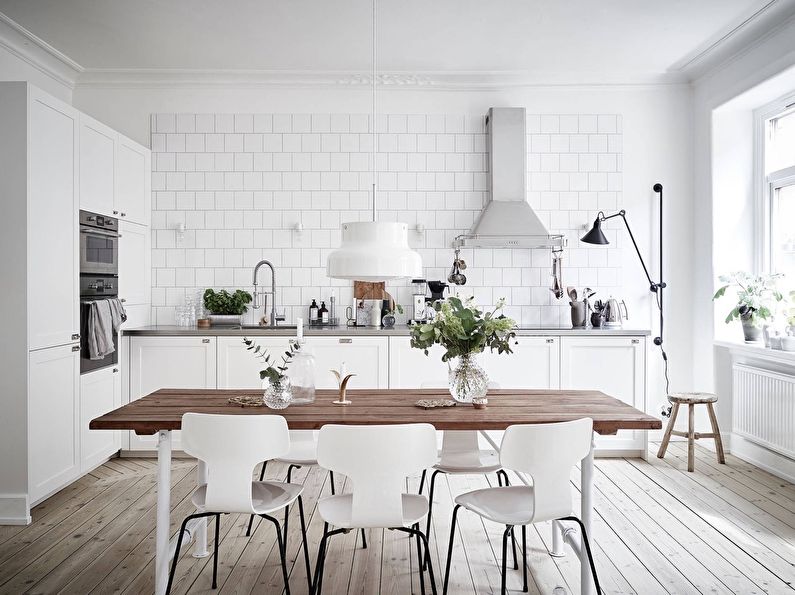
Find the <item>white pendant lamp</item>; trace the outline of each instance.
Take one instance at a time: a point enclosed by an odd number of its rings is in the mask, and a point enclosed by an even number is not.
[[[341,224],[342,240],[340,248],[330,253],[327,260],[327,276],[331,278],[376,282],[402,278],[422,276],[422,263],[420,255],[408,246],[408,227],[406,223],[390,222],[378,222],[376,214],[376,186],[375,182],[376,146],[377,141],[376,124],[376,0],[372,1],[373,24],[372,127],[373,140],[371,169],[373,176],[372,192],[373,210],[372,222],[350,222]]]

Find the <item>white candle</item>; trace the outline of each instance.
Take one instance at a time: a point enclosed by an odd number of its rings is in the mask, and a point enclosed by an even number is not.
[[[346,375],[347,375],[347,371],[345,362],[344,361],[341,363],[340,370],[340,376],[343,381]]]
[[[299,342],[303,340],[303,318],[297,318],[297,338]]]

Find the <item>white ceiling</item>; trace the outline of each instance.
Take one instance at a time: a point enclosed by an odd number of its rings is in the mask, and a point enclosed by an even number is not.
[[[378,0],[378,68],[385,72],[518,72],[529,74],[570,73],[646,75],[675,71],[772,2],[768,0],[394,0]],[[104,69],[247,70],[270,71],[366,71],[371,68],[371,0],[0,0],[0,11],[87,70]]]

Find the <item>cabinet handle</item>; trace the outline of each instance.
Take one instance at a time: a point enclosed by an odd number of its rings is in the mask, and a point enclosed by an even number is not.
[[[78,333],[73,333],[71,336],[71,340],[79,340],[80,338],[80,334]]]
[[[203,340],[202,338],[202,343],[206,343],[204,344],[210,343],[210,339],[208,338],[204,338]]]
[[[119,211],[115,210],[114,211],[113,209],[112,214],[116,215],[119,214]]]
[[[631,342],[633,344],[639,344],[639,339],[632,339]]]
[[[342,344],[350,344],[352,343],[352,339],[350,338],[339,338],[338,342]]]
[[[121,297],[120,302],[125,303],[126,303],[127,299],[126,301],[126,298],[122,298]]]
[[[79,352],[80,350],[80,346],[78,345],[73,345],[71,349],[72,352]]]
[[[550,344],[555,342],[556,341],[552,338],[547,338],[546,341],[546,343]]]
[[[118,373],[119,371],[119,369],[117,368],[113,368],[112,371],[114,373]]]
[[[121,217],[126,217],[126,213],[122,212],[120,214]]]

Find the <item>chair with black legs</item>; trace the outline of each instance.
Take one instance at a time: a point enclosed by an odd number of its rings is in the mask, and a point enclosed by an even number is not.
[[[421,593],[425,593],[424,560],[427,564],[432,594],[437,592],[427,537],[420,528],[420,523],[428,513],[428,502],[424,495],[404,493],[407,477],[433,465],[437,458],[435,428],[428,424],[379,425],[378,426],[326,425],[321,428],[318,439],[318,462],[324,468],[345,474],[352,480],[354,490],[349,494],[340,494],[319,499],[317,510],[324,522],[324,532],[320,542],[315,574],[311,592],[319,595],[322,591],[323,573],[328,541],[332,536],[363,528],[385,528],[404,532],[416,538]]]
[[[306,527],[302,499],[303,485],[270,481],[251,481],[252,472],[259,461],[267,460],[287,454],[290,445],[287,423],[281,415],[254,415],[248,416],[187,413],[182,417],[182,447],[185,452],[203,461],[207,467],[207,483],[197,487],[192,496],[197,512],[186,517],[180,529],[168,581],[166,593],[171,591],[185,529],[190,519],[215,516],[215,540],[212,588],[217,588],[218,543],[220,514],[255,514],[274,523],[286,594],[290,593],[286,559],[287,541],[286,526],[283,537],[279,521],[270,515],[287,507],[293,502],[298,501],[308,585],[311,589],[311,571],[306,538]]]
[[[553,520],[578,523],[597,593],[601,592],[588,537],[582,521],[571,513],[573,508],[570,480],[571,469],[590,452],[593,422],[589,417],[563,423],[515,425],[505,431],[500,449],[500,462],[504,468],[529,475],[532,479],[532,486],[507,486],[479,489],[462,494],[455,498],[443,592],[447,592],[457,516],[462,507],[490,521],[505,525],[502,543],[502,574],[501,593],[506,593],[507,540],[513,537],[515,527],[520,526],[522,530],[523,591],[528,592],[527,570],[526,525]]]
[[[285,455],[274,459],[275,462],[283,463],[288,465],[286,480],[287,484],[291,482],[291,477],[293,469],[300,469],[305,466],[317,466],[317,441],[314,430],[290,430],[290,451]],[[330,470],[329,475],[330,490],[332,495],[336,494],[334,473]],[[245,536],[250,536],[255,515],[251,514]],[[259,481],[263,481],[268,461],[264,461],[260,472]],[[365,530],[361,529],[362,549],[367,548]],[[284,530],[286,535],[289,512],[289,507],[285,512]]]

